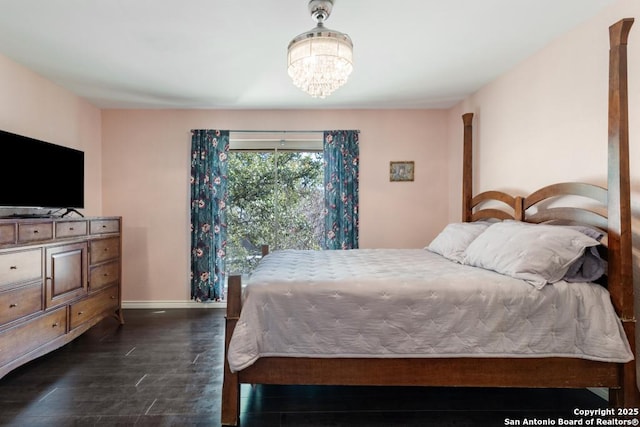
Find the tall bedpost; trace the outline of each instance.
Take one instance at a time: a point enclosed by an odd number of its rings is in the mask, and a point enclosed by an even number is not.
[[[608,147],[609,168],[608,166],[609,242],[613,259],[609,260],[610,275],[614,274],[609,285],[616,308],[622,318],[633,318],[632,256],[629,161],[628,106],[627,75],[627,38],[634,19],[623,19],[610,27],[610,65],[609,88]]]
[[[472,221],[472,209],[473,187],[473,158],[472,135],[472,125],[473,113],[467,113],[462,116],[464,126],[464,134],[463,139],[464,143],[463,148],[463,173],[462,204],[462,222],[468,222]]]
[[[232,373],[230,369],[227,356],[230,341],[241,311],[241,276],[234,275],[229,277],[228,282],[227,312],[225,320],[225,342],[224,365],[224,372],[222,392],[221,419],[221,424],[226,425],[237,426],[239,422],[240,388],[238,373]]]
[[[614,306],[622,320],[625,331],[629,339],[632,349],[635,354],[635,330],[631,217],[630,194],[628,108],[627,65],[627,38],[634,20],[627,17],[609,27],[610,42],[609,71],[608,159],[608,199],[609,289]],[[624,365],[620,373],[623,386],[620,390],[611,390],[610,398],[614,406],[637,406],[640,402],[636,379],[636,362],[632,361]]]

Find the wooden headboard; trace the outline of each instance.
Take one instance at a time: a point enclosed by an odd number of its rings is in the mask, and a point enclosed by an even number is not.
[[[608,124],[608,168],[607,189],[590,183],[569,182],[553,184],[540,189],[526,196],[513,196],[501,191],[487,191],[473,196],[473,160],[472,156],[473,112],[462,115],[464,126],[463,173],[463,221],[474,221],[487,218],[512,219],[536,223],[553,221],[585,224],[601,228],[607,232],[609,271],[609,287],[615,307],[622,319],[633,320],[632,243],[629,159],[627,64],[627,38],[634,20],[628,17],[610,26],[609,101]],[[558,201],[567,196],[577,196],[588,199],[588,203],[575,206],[560,206]]]
[[[512,196],[500,191],[489,191],[473,196],[472,129],[473,113],[464,114],[463,187],[463,221],[473,221],[487,218],[512,219],[531,222],[563,221],[597,226],[607,232],[608,277],[607,282],[613,304],[622,322],[632,348],[635,352],[635,330],[630,188],[627,68],[627,39],[634,20],[627,17],[609,27],[610,49],[609,60],[608,141],[608,159],[607,188],[587,183],[570,182],[549,185],[526,196]],[[583,206],[558,206],[557,202],[567,196],[579,196],[590,201]],[[626,380],[635,382],[635,362],[629,362],[623,373]],[[484,207],[487,202],[492,206],[499,204],[500,208]]]

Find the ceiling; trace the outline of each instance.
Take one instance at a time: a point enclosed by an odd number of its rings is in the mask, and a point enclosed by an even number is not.
[[[391,108],[447,108],[464,98],[563,34],[595,15],[616,0],[397,0],[389,1],[337,0],[325,26],[348,34],[354,42],[354,70],[347,84],[325,99],[314,99],[292,85],[286,71],[286,47],[291,39],[315,26],[307,8],[307,0],[0,0],[0,53],[25,66],[101,108],[258,109]]]

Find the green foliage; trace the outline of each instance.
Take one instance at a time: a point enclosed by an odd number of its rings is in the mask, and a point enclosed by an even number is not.
[[[229,157],[229,196],[227,214],[228,233],[227,254],[227,270],[232,273],[247,272],[258,262],[261,245],[268,244],[272,250],[281,249],[320,249],[323,230],[323,166],[322,153],[310,152],[239,152],[231,151]]]

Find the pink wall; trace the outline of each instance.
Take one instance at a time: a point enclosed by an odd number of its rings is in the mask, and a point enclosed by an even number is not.
[[[189,241],[188,185],[189,171],[189,129],[199,128],[299,130],[304,129],[361,129],[361,247],[422,247],[448,222],[460,219],[462,112],[475,112],[476,164],[476,191],[495,188],[525,193],[551,182],[574,179],[605,183],[608,26],[622,17],[640,17],[640,1],[620,0],[595,18],[575,29],[448,111],[420,110],[315,110],[287,111],[192,110],[102,111],[1,55],[0,61],[0,128],[86,151],[87,215],[111,214],[124,216],[124,301],[188,301]],[[635,24],[629,42],[632,179],[634,210],[640,213],[640,168],[633,161],[640,161],[640,132],[636,118],[640,116],[640,67],[640,21]],[[415,160],[417,181],[410,183],[389,183],[388,166],[390,160]]]
[[[446,112],[418,110],[304,111],[111,111],[102,111],[6,57],[0,56],[0,128],[85,151],[86,215],[122,215],[124,219],[124,236],[123,297],[125,301],[189,301],[189,230],[188,193],[190,128],[205,128],[297,130],[302,129],[361,129],[361,247],[424,247],[447,221],[448,205],[431,201],[447,200],[448,177],[447,173]],[[389,183],[388,170],[390,160],[412,160],[416,162],[415,183]]]
[[[607,140],[608,68],[609,43],[608,27],[620,19],[628,17],[637,17],[630,34],[628,50],[629,68],[629,103],[632,179],[636,194],[640,194],[640,118],[640,1],[622,0],[526,60],[449,111],[450,181],[452,193],[459,190],[461,183],[462,126],[461,115],[465,112],[474,112],[475,193],[490,189],[501,189],[525,194],[550,183],[572,180],[583,180],[606,185]],[[461,200],[450,199],[451,219],[457,219]],[[634,206],[640,209],[639,200],[636,196]]]
[[[359,129],[361,162],[360,177],[360,247],[424,247],[446,223],[448,212],[447,200],[448,176],[446,134],[446,111],[408,110],[369,110],[347,111],[303,110],[299,111],[177,110],[105,110],[103,114],[103,175],[104,211],[124,216],[124,243],[123,300],[128,301],[189,301],[189,165],[190,130],[196,128],[216,128],[234,130],[292,130]],[[416,162],[415,182],[389,183],[389,162],[393,160],[412,160]]]
[[[636,317],[640,316],[640,5],[637,0],[621,0],[597,16],[551,44],[541,51],[462,102],[449,112],[450,180],[450,193],[454,195],[461,185],[461,153],[462,123],[460,116],[465,112],[474,112],[474,150],[476,154],[474,165],[475,193],[491,189],[500,189],[516,194],[524,195],[551,183],[567,181],[586,181],[606,186],[608,123],[608,70],[609,42],[608,27],[622,18],[636,18],[628,42],[630,153],[634,248],[634,277]],[[450,220],[459,220],[460,199],[450,198]],[[635,341],[640,344],[639,330]]]
[[[0,125],[0,129],[61,145],[85,151],[85,214],[92,215],[101,214],[102,206],[101,164],[101,111],[87,102],[0,54]]]

